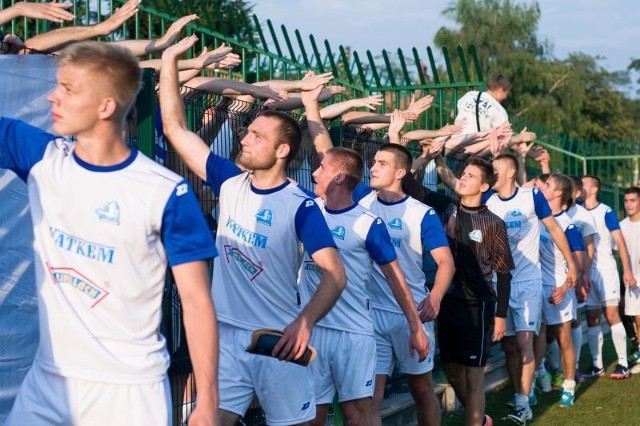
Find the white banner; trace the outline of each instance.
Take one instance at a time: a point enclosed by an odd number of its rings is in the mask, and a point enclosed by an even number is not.
[[[0,168],[0,425],[4,425],[18,389],[32,362],[38,342],[38,321],[35,278],[33,264],[33,232],[28,204],[26,184],[10,171]],[[43,55],[0,55],[0,116],[20,119],[47,130],[51,127],[50,109],[45,96],[55,87],[55,57]]]

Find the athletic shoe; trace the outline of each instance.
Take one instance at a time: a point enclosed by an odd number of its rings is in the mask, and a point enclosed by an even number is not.
[[[561,394],[561,398],[558,404],[562,407],[572,407],[574,404],[574,393],[571,392],[567,390],[563,390]]]
[[[609,376],[612,379],[617,380],[621,380],[629,378],[631,374],[629,368],[618,364],[615,369]]]
[[[630,370],[631,374],[636,374],[640,373],[640,363],[635,364]]]
[[[533,416],[530,408],[526,407],[514,407],[512,411],[506,416],[501,419],[504,421],[513,424],[522,426],[526,425],[527,420],[531,420]]]
[[[577,368],[575,374],[575,379],[576,383],[582,383],[585,381],[585,377]]]
[[[627,358],[630,366],[635,366],[640,360],[640,350],[632,352]]]
[[[557,371],[552,374],[551,386],[553,390],[561,390],[563,389],[562,385],[564,380],[563,373],[559,371]]]
[[[485,414],[484,417],[483,425],[481,426],[493,426],[493,421],[491,417],[489,415]]]
[[[586,378],[595,377],[601,377],[605,375],[605,371],[604,368],[599,368],[593,365],[591,367],[582,373],[582,376]]]
[[[536,383],[535,383],[537,387],[541,392],[546,393],[551,392],[552,388],[552,377],[550,373],[545,371],[542,375],[539,375],[536,379]]]

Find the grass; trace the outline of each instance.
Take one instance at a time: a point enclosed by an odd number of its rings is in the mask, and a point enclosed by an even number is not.
[[[536,406],[532,407],[534,418],[526,424],[531,425],[541,425],[584,426],[588,425],[633,426],[640,424],[638,402],[640,394],[640,375],[635,375],[628,379],[619,381],[610,379],[608,375],[615,367],[617,358],[609,335],[605,335],[603,354],[605,362],[611,361],[607,368],[607,375],[603,377],[588,379],[583,383],[577,385],[575,404],[572,408],[562,408],[558,406],[561,391],[555,391],[545,394],[537,394],[538,402]],[[513,397],[513,391],[510,384],[503,388],[486,395],[486,411],[493,419],[495,425],[504,424],[500,419],[510,411],[506,405]],[[442,426],[464,426],[464,412],[461,410],[451,414],[443,414]],[[590,355],[586,345],[582,349],[580,365],[584,368],[590,364]]]

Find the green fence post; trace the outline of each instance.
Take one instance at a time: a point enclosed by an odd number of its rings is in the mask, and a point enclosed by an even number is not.
[[[148,157],[154,158],[155,130],[155,123],[154,123],[156,104],[155,79],[155,73],[153,69],[147,68],[142,70],[142,76],[143,82],[142,89],[138,95],[136,101],[137,125],[137,129],[138,149]]]

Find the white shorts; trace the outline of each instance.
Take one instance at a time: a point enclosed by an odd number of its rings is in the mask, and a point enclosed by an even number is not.
[[[5,426],[19,426],[88,425],[95,426],[140,425],[168,426],[172,424],[172,408],[170,387],[168,377],[158,383],[139,385],[104,383],[68,378],[46,372],[36,361],[26,375]]]
[[[331,404],[335,393],[338,393],[339,403],[373,396],[374,370],[376,359],[376,346],[374,336],[353,333],[322,327],[315,327],[313,333],[311,344],[317,351],[317,358],[310,364],[315,384],[316,404]]]
[[[246,350],[250,343],[252,331],[243,329],[224,323],[219,323],[219,380],[220,408],[227,411],[243,416],[256,395],[266,416],[267,424],[276,426],[303,423],[315,418],[315,401],[311,369],[293,363],[280,361],[276,358],[268,356],[249,354]]]
[[[620,281],[617,268],[613,267],[606,268],[604,267],[596,268],[595,265],[591,269],[591,273],[592,287],[589,293],[586,303],[587,309],[599,308],[605,306],[615,306],[619,305],[620,299]]]
[[[541,279],[525,281],[512,282],[506,321],[506,336],[513,336],[518,332],[527,331],[531,331],[537,334],[539,331],[541,315],[542,288]]]
[[[423,324],[429,343],[429,352],[425,361],[419,362],[419,355],[415,353],[411,356],[409,350],[409,343],[410,331],[408,323],[404,314],[376,309],[372,309],[375,334],[377,359],[375,371],[376,375],[391,375],[397,362],[400,372],[405,374],[418,375],[432,371],[434,365],[435,341],[433,322],[428,322]]]
[[[630,316],[636,316],[640,315],[640,288],[634,288],[627,286],[625,293],[625,315]],[[637,284],[640,285],[640,282]]]
[[[556,325],[569,322],[575,318],[574,314],[576,301],[575,300],[575,293],[574,289],[569,289],[562,301],[558,304],[553,304],[548,301],[549,297],[551,297],[555,288],[554,286],[543,286],[542,291],[542,323],[548,325]]]

